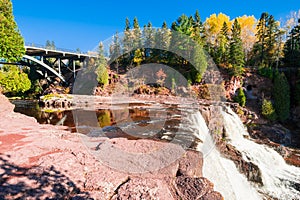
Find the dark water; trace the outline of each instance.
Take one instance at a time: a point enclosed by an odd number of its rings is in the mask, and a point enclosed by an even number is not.
[[[164,133],[168,133],[168,138],[175,134],[174,133],[178,131],[178,127],[181,120],[181,110],[175,106],[161,107],[157,107],[147,104],[133,104],[119,105],[109,109],[83,110],[68,110],[58,111],[44,110],[39,106],[37,102],[33,101],[16,100],[11,102],[16,105],[14,111],[36,118],[40,124],[47,124],[67,126],[71,132],[80,132],[85,134],[86,127],[90,128],[103,128],[103,131],[110,132],[109,137],[125,137],[129,139],[147,138],[156,139],[161,139]],[[123,131],[117,131],[121,129]]]

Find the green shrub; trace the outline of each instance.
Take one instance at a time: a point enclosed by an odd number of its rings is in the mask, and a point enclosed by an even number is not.
[[[108,80],[109,77],[107,67],[106,69],[105,65],[100,65],[97,69],[97,80],[99,84],[99,85],[103,87],[107,85],[109,81]]]
[[[295,90],[295,94],[294,97],[296,106],[300,105],[300,77],[298,76],[297,80],[298,78],[298,80],[296,84]]]
[[[5,93],[10,93],[13,95],[23,94],[25,92],[31,88],[31,82],[27,74],[23,72],[16,66],[6,66],[1,69],[0,70],[0,86],[2,89],[4,94]]]
[[[259,67],[258,69],[258,73],[262,76],[269,78],[269,79],[273,79],[274,74],[273,71],[272,67]]]
[[[238,89],[238,93],[237,95],[234,99],[235,102],[239,103],[240,106],[244,107],[246,103],[246,97],[244,92],[242,88],[240,88]]]
[[[290,91],[289,84],[286,77],[283,73],[279,74],[280,73],[276,73],[274,81],[273,95],[275,102],[274,107],[280,121],[284,121],[289,117],[290,109]]]
[[[275,110],[271,101],[269,100],[264,99],[262,105],[262,115],[265,117],[269,120],[273,121],[277,119],[277,116]]]

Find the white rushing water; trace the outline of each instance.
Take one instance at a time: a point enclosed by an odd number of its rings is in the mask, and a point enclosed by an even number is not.
[[[263,184],[263,187],[258,188],[258,190],[271,196],[280,199],[300,199],[300,192],[295,189],[295,184],[300,184],[300,168],[286,164],[283,158],[276,151],[271,148],[264,145],[258,144],[250,140],[245,138],[244,135],[249,135],[245,128],[237,114],[236,114],[230,109],[226,110],[228,111],[223,111],[225,129],[228,135],[229,142],[238,150],[242,153],[243,157],[246,161],[250,161],[257,165],[261,171]]]
[[[238,171],[233,161],[227,159],[222,157],[216,148],[214,144],[208,128],[203,117],[198,110],[189,116],[190,124],[194,124],[194,130],[198,131],[194,134],[204,142],[198,145],[198,150],[202,152],[204,157],[203,170],[203,176],[207,178],[214,183],[214,189],[222,194],[225,199],[232,200],[243,200],[245,199],[250,200],[254,200],[261,199],[261,197],[251,184],[247,180],[247,178]]]

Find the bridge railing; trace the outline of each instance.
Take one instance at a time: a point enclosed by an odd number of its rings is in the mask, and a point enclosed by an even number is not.
[[[68,49],[55,47],[43,45],[35,43],[29,42],[25,42],[25,46],[35,47],[44,49],[53,50],[67,52],[71,53],[84,54],[88,54],[88,52],[77,51]]]

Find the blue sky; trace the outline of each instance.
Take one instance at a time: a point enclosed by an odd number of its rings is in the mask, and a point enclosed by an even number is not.
[[[253,15],[258,19],[262,12],[268,12],[276,17],[275,19],[284,18],[292,11],[296,11],[300,9],[300,5],[299,0],[288,0],[284,1],[274,0],[275,1],[266,0],[176,0],[169,1],[163,0],[154,0],[150,1],[136,0],[108,1],[94,0],[79,1],[75,0],[12,0],[13,4],[13,10],[17,24],[26,42],[31,42],[44,45],[47,40],[54,41],[57,47],[69,49],[74,49],[79,48],[83,51],[92,50],[100,42],[112,36],[116,31],[123,32],[126,16],[132,21],[135,16],[137,17],[141,27],[151,21],[154,27],[160,27],[164,20],[170,25],[174,21],[182,14],[193,15],[197,8],[199,11],[203,21],[212,14],[221,12],[233,18],[244,15]]]

